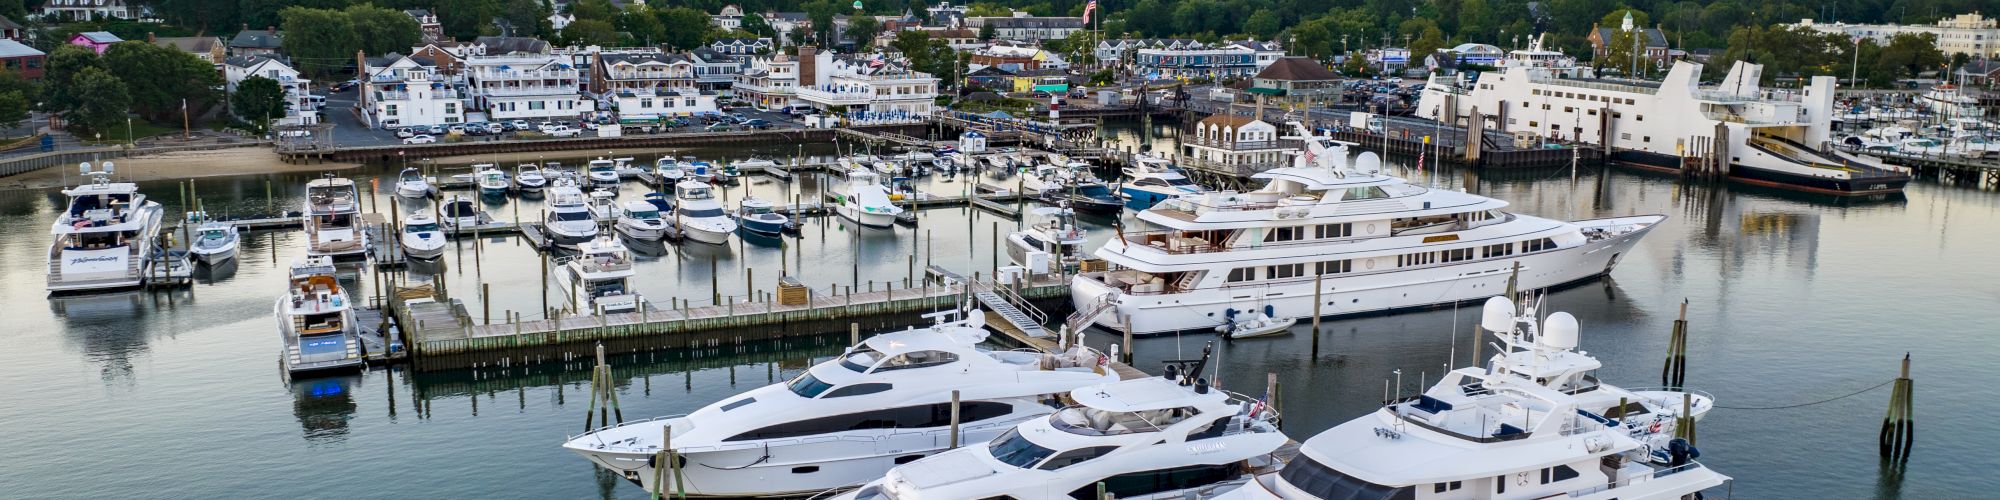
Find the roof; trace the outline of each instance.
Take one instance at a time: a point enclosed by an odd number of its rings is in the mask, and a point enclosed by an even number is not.
[[[473,43],[486,46],[486,52],[490,54],[497,52],[501,54],[518,53],[546,53],[550,50],[548,42],[538,38],[526,37],[481,36],[476,38]]]
[[[156,37],[152,40],[154,45],[162,47],[168,47],[191,53],[209,53],[221,44],[219,38],[204,36],[195,36],[193,37]]]
[[[1337,80],[1338,76],[1320,64],[1307,57],[1297,56],[1281,57],[1254,77],[1258,79],[1265,79],[1289,81],[1318,81]]]
[[[1661,47],[1667,47],[1667,41],[1660,29],[1647,28],[1641,29],[1647,36],[1646,46],[1650,48]],[[1600,41],[1607,42],[1611,40],[1619,30],[1615,28],[1601,27],[1597,27],[1596,33]]]
[[[267,61],[273,61],[290,67],[288,58],[277,54],[257,54],[248,56],[236,56],[230,57],[225,60],[226,65],[242,68],[253,68]]]
[[[1216,114],[1202,119],[1199,123],[1205,125],[1220,125],[1228,127],[1240,127],[1260,121],[1252,117],[1227,114]]]
[[[0,16],[0,29],[14,30],[22,28],[22,25],[4,16]]]
[[[282,47],[283,33],[264,30],[244,30],[237,33],[227,45],[232,48],[246,48],[277,49]]]
[[[1227,397],[1218,390],[1211,390],[1204,394],[1195,394],[1191,388],[1185,387],[1161,377],[1149,377],[1079,388],[1071,391],[1071,398],[1080,404],[1101,410],[1119,412],[1133,412],[1197,406],[1202,400],[1223,399]]]
[[[0,58],[14,58],[40,56],[46,55],[43,52],[10,39],[0,39]]]
[[[120,42],[125,40],[111,33],[104,31],[95,31],[91,32],[80,32],[76,36],[84,38],[92,43],[107,44]]]
[[[1014,76],[1025,77],[1065,76],[1069,75],[1066,71],[1057,69],[1048,69],[1026,69],[1014,72]]]
[[[997,29],[1002,28],[1029,29],[1038,28],[1062,28],[1081,29],[1085,25],[1080,17],[987,17],[985,18],[968,18],[968,24],[977,24],[983,26],[992,26]]]

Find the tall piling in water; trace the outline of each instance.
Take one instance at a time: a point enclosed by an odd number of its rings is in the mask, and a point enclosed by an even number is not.
[[[1668,347],[1669,351],[1662,370],[1662,385],[1669,390],[1681,391],[1684,386],[1686,366],[1687,332],[1686,314],[1688,303],[1685,298],[1681,305],[1678,318],[1673,322],[1672,331]]]
[[[1911,357],[1907,353],[1902,361],[1900,375],[1894,382],[1890,403],[1881,428],[1879,439],[1880,456],[1885,460],[1897,463],[1905,462],[1909,456],[1914,439],[1913,394],[1913,381],[1910,377]]]

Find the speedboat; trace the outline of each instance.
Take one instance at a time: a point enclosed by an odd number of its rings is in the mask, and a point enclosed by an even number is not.
[[[438,206],[437,220],[447,229],[455,231],[479,226],[485,223],[483,211],[472,200],[459,196],[454,196]]]
[[[791,220],[787,216],[773,211],[773,206],[770,202],[754,196],[748,196],[741,200],[736,215],[739,225],[743,230],[765,235],[778,235],[785,231]]]
[[[541,221],[548,235],[557,245],[572,246],[589,241],[598,235],[598,225],[592,214],[586,198],[580,189],[572,185],[559,184],[548,189],[548,198],[542,210]]]
[[[1034,195],[1057,194],[1066,190],[1065,177],[1058,166],[1044,163],[1024,164],[1019,170],[1020,176],[1016,184],[1021,193],[1027,195]]]
[[[592,216],[600,222],[609,222],[616,218],[620,211],[616,198],[616,193],[607,189],[600,188],[592,190],[588,195]]]
[[[288,374],[295,376],[306,374],[360,369],[364,363],[352,301],[335,275],[336,269],[331,258],[326,256],[310,256],[292,265],[287,293],[276,300],[273,310],[283,342],[281,361]]]
[[[618,239],[609,235],[602,235],[577,246],[578,255],[564,263],[564,271],[555,276],[569,303],[571,313],[585,314],[635,312],[642,304],[641,298],[629,289],[629,280],[635,273],[629,251]]]
[[[476,170],[475,177],[479,189],[482,195],[499,197],[508,194],[512,184],[506,173],[490,163],[473,166]]]
[[[308,182],[305,206],[306,219],[304,225],[307,238],[307,256],[329,256],[337,259],[348,257],[363,257],[368,248],[367,235],[359,226],[360,208],[356,188],[351,180],[330,176]]]
[[[674,213],[673,224],[682,231],[686,238],[698,242],[712,244],[724,244],[738,226],[714,195],[714,186],[695,180],[685,180],[676,185],[676,199],[678,206]]]
[[[1217,327],[1216,331],[1230,339],[1237,339],[1279,335],[1288,332],[1290,327],[1296,324],[1298,317],[1272,317],[1271,307],[1267,306],[1265,311],[1241,312],[1231,310],[1223,325]]]
[[[863,169],[855,169],[848,172],[848,181],[836,195],[836,210],[839,215],[863,226],[884,228],[892,226],[897,215],[904,210],[900,207],[896,206],[890,198],[887,188],[879,183],[877,173]]]
[[[687,172],[686,179],[704,183],[714,183],[716,179],[716,172],[714,167],[708,162],[689,159],[683,161],[682,164]]]
[[[634,166],[633,163],[634,158],[629,157],[613,158],[614,166],[614,171],[622,178],[626,178],[635,177],[644,171],[643,167]]]
[[[623,202],[614,229],[627,237],[643,241],[657,241],[665,235],[667,225],[659,207],[648,201],[635,200]]]
[[[240,235],[232,223],[211,220],[204,211],[189,212],[185,224],[196,224],[195,235],[189,246],[189,253],[204,264],[216,265],[233,258],[238,252]]]
[[[1035,273],[1057,273],[1075,270],[1079,267],[1087,234],[1077,223],[1074,212],[1065,206],[1052,207],[1038,207],[1031,212],[1046,219],[1025,229],[1008,233],[1007,255],[1010,261]]]
[[[1074,389],[1068,398],[1076,403],[1048,416],[1028,420],[983,445],[963,446],[893,468],[883,477],[836,498],[842,500],[896,500],[1000,498],[1135,498],[1158,499],[1201,498],[1244,485],[1256,472],[1274,470],[1281,463],[1275,452],[1288,443],[1268,402],[1213,388],[1197,368],[1183,376],[1171,365],[1165,376],[1133,379]],[[1195,366],[1206,364],[1206,353]]]
[[[1057,191],[1044,193],[1044,199],[1065,201],[1076,210],[1098,214],[1118,214],[1124,207],[1124,200],[1111,190],[1105,183],[1087,176],[1073,178],[1065,183],[1067,188]]]
[[[740,181],[741,172],[736,163],[729,163],[716,170],[714,177],[714,183],[724,185],[735,185]]]
[[[1280,472],[1265,474],[1216,498],[1230,499],[1429,498],[1565,498],[1590,500],[1699,498],[1699,492],[1725,484],[1732,479],[1694,460],[1700,453],[1690,442],[1672,437],[1674,426],[1657,424],[1656,415],[1632,415],[1642,406],[1635,401],[1621,408],[1614,396],[1606,408],[1593,388],[1602,383],[1572,363],[1589,359],[1574,350],[1580,340],[1576,318],[1560,311],[1538,321],[1532,310],[1517,315],[1508,300],[1496,297],[1488,300],[1480,324],[1505,341],[1504,352],[1486,365],[1453,369],[1420,394],[1405,398],[1400,393],[1382,408],[1341,424],[1308,439]],[[1548,375],[1561,375],[1563,382],[1541,379]]]
[[[596,187],[613,187],[619,184],[620,178],[614,161],[600,157],[589,161],[586,168],[586,177],[590,185]]]
[[[547,180],[539,166],[529,163],[517,165],[514,180],[515,185],[519,190],[526,191],[540,190],[547,185]]]
[[[981,345],[988,337],[982,312],[971,310],[962,321],[946,321],[955,311],[925,315],[935,321],[932,326],[870,336],[834,359],[814,365],[794,379],[731,396],[686,415],[627,422],[569,437],[564,447],[650,491],[682,491],[691,496],[774,496],[808,494],[877,479],[892,467],[949,450],[954,394],[958,395],[959,441],[963,446],[978,447],[1023,422],[1055,413],[1046,402],[1055,395],[1117,380],[1104,354],[1079,345],[1059,354],[991,350]],[[679,474],[656,469],[655,458],[669,432]]]
[[[428,260],[440,257],[446,244],[446,237],[437,220],[429,214],[418,212],[410,214],[404,222],[400,240],[405,255],[412,258]]]
[[[396,186],[396,194],[401,197],[414,199],[429,197],[433,189],[429,181],[422,173],[421,169],[414,167],[401,169]]]
[[[1162,159],[1141,155],[1135,158],[1136,165],[1122,170],[1128,178],[1118,186],[1118,195],[1122,197],[1126,206],[1136,210],[1146,210],[1160,201],[1182,195],[1199,195],[1207,190],[1188,178],[1176,167]]]
[[[656,160],[654,173],[659,183],[667,185],[676,184],[688,174],[678,160],[670,155],[665,155]]]

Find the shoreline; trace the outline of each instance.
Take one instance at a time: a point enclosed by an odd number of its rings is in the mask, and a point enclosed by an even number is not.
[[[239,147],[213,150],[180,151],[111,159],[117,169],[116,178],[122,182],[143,182],[243,175],[323,172],[358,168],[363,164],[348,162],[332,162],[305,164],[291,164],[283,162],[274,150],[268,147]],[[69,187],[64,180],[75,181],[74,166],[57,165],[22,174],[0,178],[0,190],[25,190]]]

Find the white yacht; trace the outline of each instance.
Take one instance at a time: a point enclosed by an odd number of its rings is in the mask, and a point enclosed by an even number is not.
[[[1219,191],[1167,200],[1137,216],[1162,230],[1124,231],[1094,253],[1114,266],[1111,270],[1082,273],[1071,279],[1072,300],[1079,311],[1098,311],[1097,324],[1117,328],[1122,317],[1132,317],[1132,332],[1141,335],[1212,329],[1244,311],[1273,310],[1271,317],[1311,317],[1314,296],[1321,296],[1321,315],[1335,316],[1474,300],[1506,286],[1512,268],[1518,264],[1521,289],[1549,287],[1605,275],[1664,215],[1648,215],[1565,222],[1506,212],[1507,202],[1459,191],[1427,188],[1374,171],[1359,171],[1348,164],[1345,145],[1322,137],[1301,138],[1311,154],[1297,157],[1293,167],[1277,168],[1252,176],[1268,184],[1252,192]],[[1321,294],[1313,291],[1316,274],[1325,276]]]
[[[412,258],[428,260],[438,258],[442,253],[446,244],[446,238],[437,220],[429,214],[419,212],[408,215],[404,221],[400,241],[405,255]]]
[[[615,161],[600,157],[588,162],[586,168],[586,178],[590,185],[596,187],[613,187],[619,184],[620,178]]]
[[[864,226],[885,228],[893,225],[897,215],[904,210],[895,205],[889,196],[888,188],[881,184],[877,173],[866,169],[857,168],[848,171],[846,184],[835,194],[836,211],[840,216]]]
[[[1019,170],[1020,178],[1016,184],[1022,193],[1028,195],[1038,195],[1046,193],[1061,192],[1065,187],[1065,174],[1062,167],[1054,164],[1030,162],[1022,164]]]
[[[503,197],[509,193],[513,183],[506,172],[491,164],[473,165],[475,171],[474,178],[480,193],[485,196]]]
[[[546,187],[548,181],[540,166],[530,163],[517,165],[513,181],[516,188],[522,191],[536,191]]]
[[[680,161],[671,155],[665,155],[656,160],[654,174],[660,183],[668,185],[676,184],[684,178],[687,174]]]
[[[194,225],[193,236],[188,245],[188,253],[201,262],[212,266],[222,263],[236,256],[240,242],[240,235],[232,223],[212,220],[203,210],[187,213],[183,225]]]
[[[1135,157],[1135,165],[1121,170],[1128,178],[1118,186],[1118,195],[1124,199],[1125,206],[1135,210],[1145,210],[1163,200],[1183,195],[1199,195],[1207,190],[1184,175],[1182,171],[1164,159],[1142,154]]]
[[[1173,499],[1205,497],[1242,486],[1253,472],[1276,470],[1280,462],[1272,455],[1289,440],[1276,426],[1276,414],[1263,402],[1213,388],[1195,376],[1177,377],[1171,368],[1165,377],[1148,377],[1076,389],[1069,396],[1076,404],[1047,417],[1026,421],[982,446],[961,447],[890,469],[886,476],[836,498],[844,500],[891,500],[1005,498],[1097,498],[1099,484],[1118,499]]]
[[[683,160],[682,165],[686,172],[685,179],[705,183],[713,183],[716,181],[717,169],[709,163],[704,161],[694,160],[691,158]]]
[[[727,212],[721,203],[715,198],[714,187],[707,183],[694,180],[684,180],[676,185],[676,206],[672,222],[690,240],[711,244],[724,244],[737,228],[737,223]]]
[[[401,197],[415,199],[429,197],[433,189],[429,181],[422,173],[421,169],[414,167],[401,169],[396,186],[396,194]]]
[[[458,230],[479,226],[485,223],[484,214],[477,204],[468,198],[455,195],[446,201],[438,205],[436,221],[441,223],[445,229]]]
[[[763,235],[778,235],[786,231],[790,223],[790,218],[784,214],[775,212],[773,203],[751,194],[740,200],[738,209],[734,214],[740,227],[746,231]]]
[[[764,158],[748,158],[750,159],[737,160],[730,163],[729,166],[735,170],[739,174],[750,171],[767,172],[772,168],[779,166],[776,162],[772,160]]]
[[[1591,500],[1686,499],[1732,480],[1695,460],[1700,453],[1685,441],[1670,438],[1671,429],[1608,416],[1593,408],[1589,392],[1570,393],[1537,380],[1534,375],[1564,361],[1560,357],[1526,362],[1529,372],[1514,372],[1525,365],[1501,361],[1452,371],[1420,395],[1398,399],[1378,410],[1318,434],[1301,445],[1300,454],[1276,474],[1260,475],[1255,481],[1218,497],[1229,499],[1462,498],[1483,499],[1560,497]],[[1513,317],[1510,305],[1502,298],[1496,311],[1490,306],[1482,322],[1509,342],[1505,356],[1540,357],[1543,353],[1571,352],[1579,341],[1576,320],[1566,312],[1549,315],[1546,332],[1533,332],[1537,325],[1532,316]]]
[[[1460,124],[1478,110],[1490,129],[1612,147],[1607,161],[1635,167],[1677,172],[1706,156],[1727,161],[1726,177],[1742,183],[1832,195],[1869,195],[1901,192],[1911,176],[1886,166],[1879,159],[1831,148],[1836,77],[1814,76],[1803,90],[1765,89],[1759,85],[1763,66],[1738,60],[1717,87],[1700,87],[1701,64],[1677,61],[1661,81],[1562,78],[1552,69],[1524,66],[1480,74],[1475,81],[1460,81],[1461,77],[1433,76],[1423,91],[1415,114],[1425,118]]]
[[[640,200],[625,201],[621,207],[621,211],[614,226],[615,230],[626,237],[644,241],[658,241],[666,234],[667,224],[658,206],[648,201]]]
[[[1010,261],[1016,265],[1025,267],[1036,273],[1056,273],[1077,268],[1084,253],[1083,246],[1086,242],[1086,232],[1077,224],[1075,212],[1066,206],[1052,207],[1038,207],[1031,212],[1045,218],[1025,229],[1009,233],[1007,237],[1007,254]]]
[[[352,301],[335,276],[336,269],[331,259],[324,256],[310,256],[292,264],[288,292],[276,300],[274,311],[283,343],[280,359],[288,374],[297,375],[312,372],[359,369],[364,363]]]
[[[350,179],[329,176],[308,182],[304,225],[307,238],[307,256],[330,256],[336,258],[364,256],[367,249],[367,234],[359,226],[360,207],[356,187]]]
[[[542,209],[541,222],[547,234],[557,245],[571,247],[595,238],[598,232],[598,225],[592,214],[586,198],[578,187],[564,182],[547,189],[548,197]]]
[[[578,255],[564,263],[564,270],[555,277],[572,314],[582,314],[634,312],[643,304],[638,295],[630,289],[629,281],[635,274],[629,250],[616,237],[603,235],[577,246]]]
[[[588,195],[592,216],[601,223],[611,223],[620,213],[620,208],[616,198],[616,193],[608,189],[600,188],[591,191]]]
[[[961,444],[978,447],[1019,423],[1055,412],[1044,401],[1059,393],[1118,380],[1103,354],[1080,346],[1060,355],[1020,351],[993,351],[979,345],[987,338],[982,315],[975,309],[963,321],[943,322],[945,313],[926,315],[941,322],[928,327],[872,336],[833,359],[812,366],[796,378],[729,397],[687,415],[629,422],[570,437],[563,446],[653,492],[658,477],[674,478],[674,473],[655,470],[653,458],[661,450],[664,428],[670,428],[672,449],[679,455],[679,483],[666,485],[665,491],[684,491],[691,496],[770,496],[807,494],[879,479],[889,468],[948,450],[953,393],[958,390]]]

